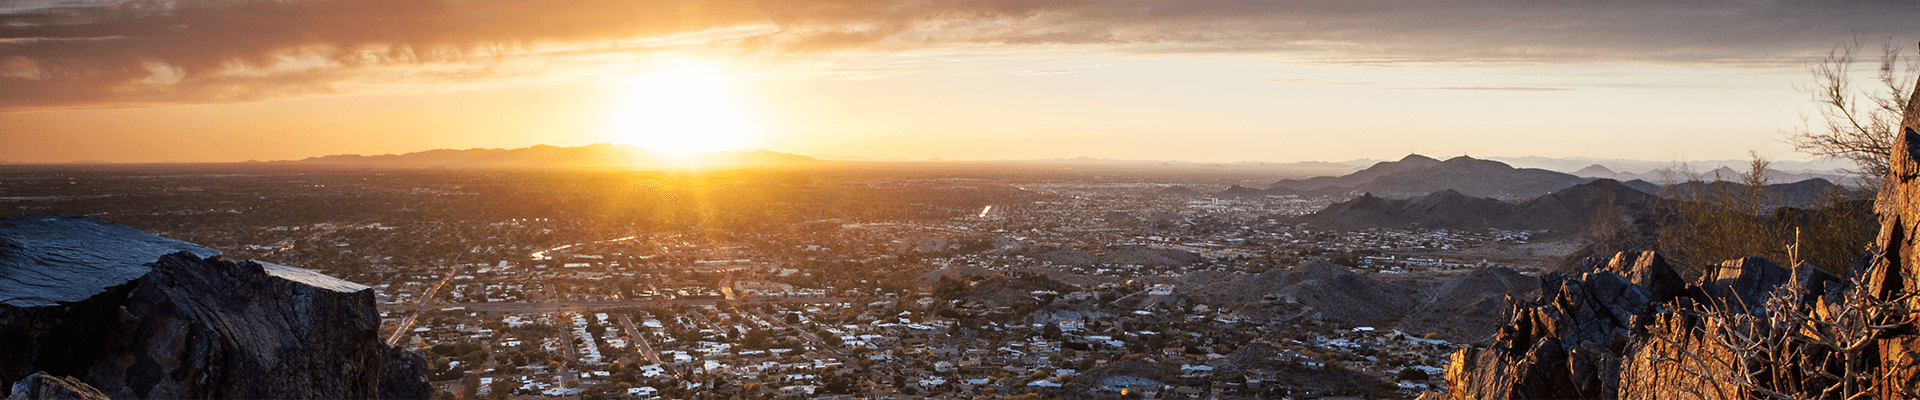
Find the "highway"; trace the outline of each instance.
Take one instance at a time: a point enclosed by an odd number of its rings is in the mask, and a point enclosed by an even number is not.
[[[458,272],[458,264],[449,267],[447,272],[439,282],[419,299],[416,305],[416,309],[398,323],[394,332],[385,342],[390,346],[396,345],[401,338],[406,336],[417,319],[419,309],[432,307],[431,303],[437,294]],[[383,307],[382,311],[389,311]],[[458,257],[454,260],[457,263]]]
[[[338,225],[327,228],[322,231],[313,233],[301,238],[292,238],[283,240],[274,244],[275,248],[268,252],[261,254],[255,258],[263,260],[278,253],[295,248],[300,241],[311,241],[325,235],[348,229],[358,229],[372,226],[372,223],[355,223],[346,225]]]

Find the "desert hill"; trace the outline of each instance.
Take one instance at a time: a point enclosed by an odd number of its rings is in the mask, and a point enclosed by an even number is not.
[[[1308,191],[1325,193],[1364,192],[1377,196],[1394,199],[1411,198],[1449,190],[1468,196],[1511,201],[1529,199],[1551,192],[1587,182],[1588,178],[1541,169],[1516,168],[1501,162],[1461,156],[1443,161],[1415,154],[1396,161],[1378,163],[1364,170],[1339,177],[1319,177],[1301,180],[1282,180],[1270,185],[1268,190],[1275,193]]]
[[[1471,196],[1449,189],[1410,199],[1391,199],[1369,194],[1329,206],[1317,212],[1292,218],[1293,223],[1305,223],[1324,228],[1343,229],[1421,227],[1435,229],[1475,230],[1493,228],[1498,229],[1572,232],[1586,228],[1601,218],[1633,216],[1655,211],[1664,201],[1709,201],[1718,193],[1744,194],[1747,190],[1741,184],[1730,182],[1693,182],[1663,188],[1659,197],[1646,191],[1644,181],[1622,182],[1609,179],[1601,179],[1548,193],[1523,202],[1515,203]],[[1769,185],[1762,189],[1770,206],[1800,207],[1817,206],[1831,200],[1834,195],[1849,195],[1845,189],[1822,179],[1814,179],[1795,183]]]

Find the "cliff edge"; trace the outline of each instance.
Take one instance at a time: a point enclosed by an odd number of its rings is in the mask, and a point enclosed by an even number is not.
[[[9,394],[15,384],[39,372],[88,386],[111,398],[427,398],[433,391],[424,378],[422,358],[379,342],[379,317],[370,288],[304,269],[254,261],[235,262],[222,259],[217,251],[89,218],[36,214],[0,218],[0,344],[0,383]]]

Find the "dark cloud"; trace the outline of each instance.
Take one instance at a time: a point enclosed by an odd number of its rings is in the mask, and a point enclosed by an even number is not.
[[[1298,61],[1356,65],[1560,63],[1588,61],[1776,66],[1804,64],[1841,40],[1855,37],[1912,39],[1905,25],[1920,18],[1920,8],[1904,2],[1842,1],[1446,1],[1378,0],[1294,2],[1269,1],[1021,0],[925,1],[838,0],[808,1],[417,0],[11,2],[0,7],[0,110],[243,101],[361,90],[370,83],[452,83],[521,78],[552,72],[540,61],[565,56],[579,60],[667,51],[700,51],[775,56],[966,46],[1079,45],[1097,51],[1133,53],[1273,53]]]

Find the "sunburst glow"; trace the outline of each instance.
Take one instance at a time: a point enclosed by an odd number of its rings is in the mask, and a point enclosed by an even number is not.
[[[697,64],[683,66],[630,78],[626,83],[626,95],[614,106],[608,120],[606,133],[610,141],[667,151],[682,152],[740,150],[763,132],[763,128],[734,91],[737,81],[726,76],[724,69],[718,66]]]

